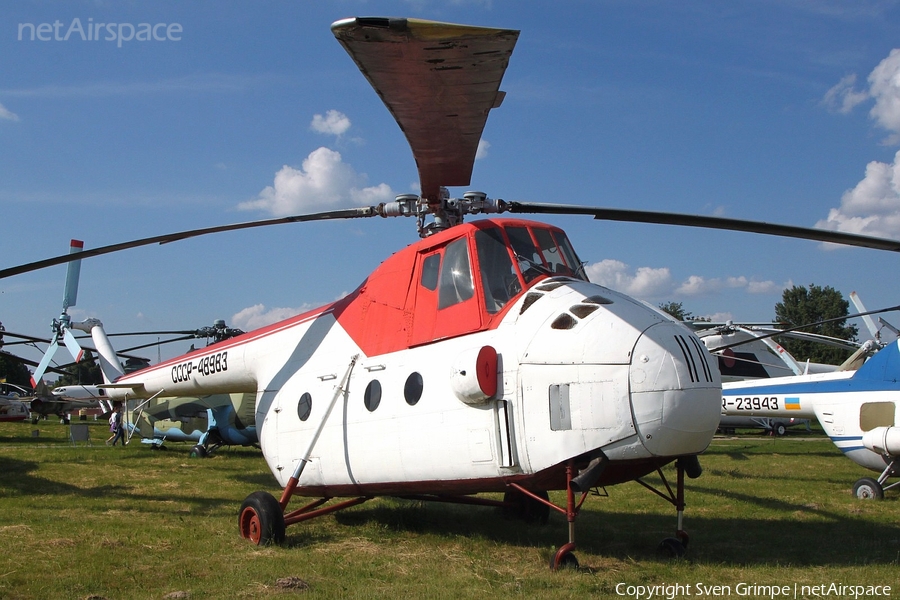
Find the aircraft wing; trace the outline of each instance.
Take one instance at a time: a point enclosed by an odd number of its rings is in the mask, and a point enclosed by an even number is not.
[[[438,198],[440,186],[469,185],[478,144],[490,110],[499,106],[505,93],[499,91],[499,86],[520,31],[449,24],[415,19],[351,18],[333,23],[332,31],[382,99],[404,133],[411,147],[418,167],[422,197],[431,200]]]

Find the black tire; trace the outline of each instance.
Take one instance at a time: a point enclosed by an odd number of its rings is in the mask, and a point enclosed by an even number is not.
[[[785,435],[787,431],[787,429],[785,425],[781,423],[777,423],[774,427],[774,431],[775,435],[780,437]]]
[[[657,549],[658,553],[669,558],[679,558],[684,556],[686,549],[680,538],[671,538],[666,538],[661,541]]]
[[[190,458],[205,458],[208,454],[206,448],[200,444],[194,446],[191,450],[189,454]]]
[[[859,480],[853,485],[853,493],[856,498],[863,500],[881,500],[884,496],[883,488],[877,480],[866,477]]]
[[[547,504],[540,502],[517,490],[509,490],[504,495],[504,501],[503,514],[508,518],[517,519],[530,524],[546,525],[549,520],[550,508]],[[533,493],[546,501],[549,501],[549,494],[545,491],[533,491]]]
[[[242,537],[260,546],[271,544],[281,545],[285,539],[285,524],[283,512],[279,503],[271,494],[261,491],[257,491],[248,496],[242,504],[239,514],[239,531]]]
[[[562,553],[559,557],[556,553],[550,557],[550,566],[551,570],[572,569],[578,569],[580,565],[576,556],[572,551]]]

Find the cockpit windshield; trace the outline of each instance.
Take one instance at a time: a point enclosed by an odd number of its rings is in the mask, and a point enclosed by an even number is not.
[[[585,279],[581,264],[563,231],[537,227],[507,227],[506,230],[515,253],[526,282],[529,282],[541,274],[562,275]]]
[[[563,231],[548,228],[517,226],[508,226],[503,229],[509,241],[508,247],[499,228],[487,228],[478,230],[475,235],[481,282],[487,312],[494,315],[523,290],[523,279],[525,285],[543,275],[561,275],[585,279],[581,265]]]

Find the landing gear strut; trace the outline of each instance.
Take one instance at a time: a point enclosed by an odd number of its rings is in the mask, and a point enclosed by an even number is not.
[[[659,553],[665,556],[676,558],[683,556],[689,542],[689,537],[683,526],[683,520],[685,504],[684,499],[684,477],[686,473],[692,479],[700,476],[702,469],[696,456],[677,458],[676,465],[676,489],[673,491],[661,469],[657,469],[657,473],[660,477],[666,489],[666,493],[661,492],[640,479],[635,480],[647,489],[673,504],[676,509],[677,520],[676,529],[674,537],[663,538],[657,549]]]
[[[887,466],[877,479],[867,477],[859,479],[853,486],[853,494],[859,499],[868,500],[872,499],[881,500],[884,496],[884,491],[900,485],[900,482],[894,482],[893,484],[885,485],[889,477],[896,474],[900,465],[898,465],[898,459],[893,459]]]

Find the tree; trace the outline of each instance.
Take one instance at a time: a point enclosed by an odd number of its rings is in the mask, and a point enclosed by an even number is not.
[[[79,384],[89,385],[103,383],[102,371],[90,351],[86,350],[85,355],[81,361],[65,368],[66,374],[61,376],[57,382],[56,386]]]
[[[784,290],[782,301],[775,305],[776,322],[792,327],[806,325],[800,331],[824,335],[855,342],[858,331],[857,326],[846,324],[846,318],[849,314],[849,302],[845,300],[840,292],[829,286],[822,287],[811,284],[808,289],[802,286],[797,286]],[[839,364],[849,357],[851,351],[824,345],[817,342],[781,337],[778,342],[799,361],[809,361],[831,364]],[[825,323],[821,321],[836,319]]]
[[[694,315],[692,313],[685,310],[681,302],[670,301],[659,305],[659,309],[670,315],[677,320],[682,321],[710,321],[710,319]]]
[[[659,309],[668,314],[677,320],[684,321],[694,320],[695,318],[693,314],[685,310],[681,302],[670,301],[659,305]]]
[[[28,388],[31,387],[30,379],[31,375],[26,366],[10,355],[4,353],[0,353],[0,380]]]

